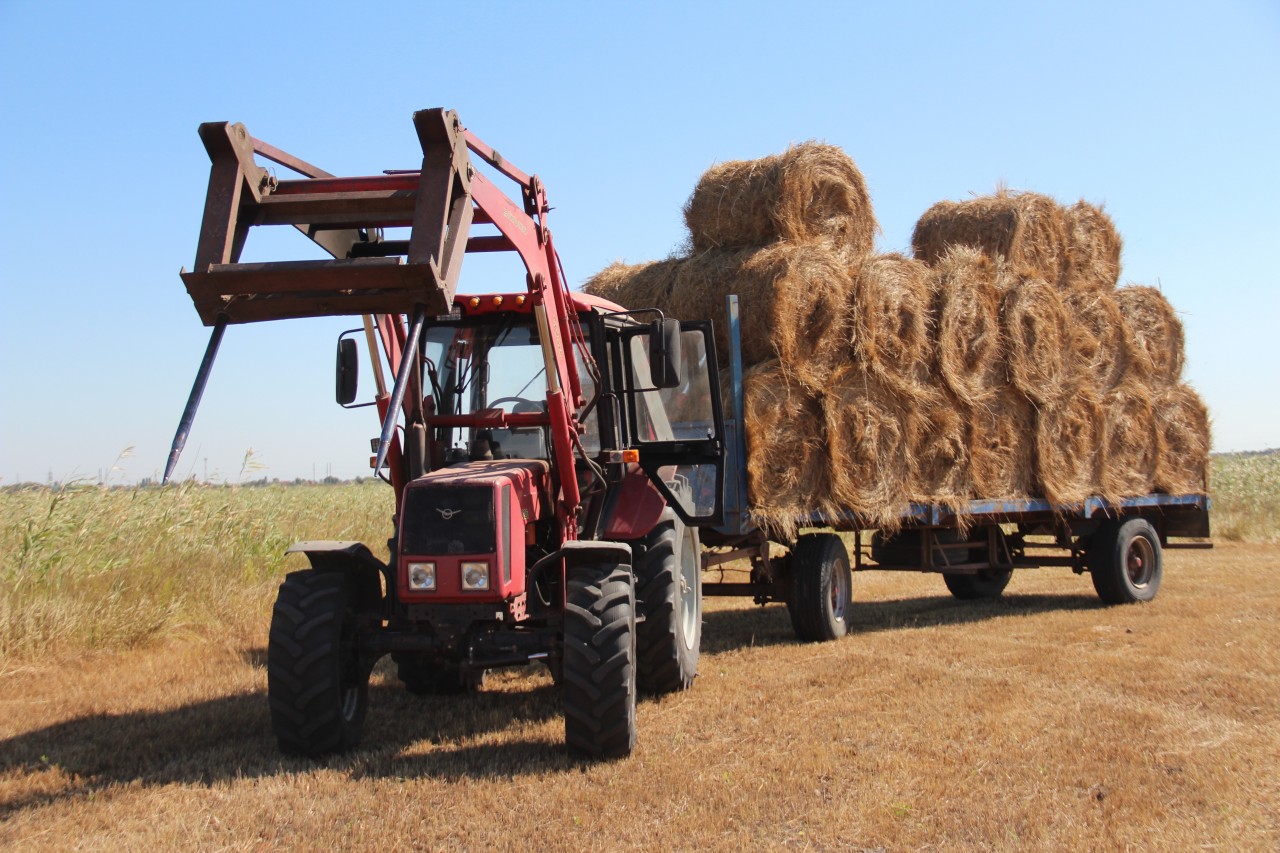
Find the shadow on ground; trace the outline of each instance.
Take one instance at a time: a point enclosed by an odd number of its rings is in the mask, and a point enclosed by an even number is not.
[[[261,778],[325,768],[349,774],[353,778],[408,778],[422,776],[486,778],[576,769],[582,763],[568,755],[559,739],[521,738],[518,731],[527,723],[541,723],[560,715],[559,691],[545,675],[509,681],[500,689],[453,697],[422,697],[410,695],[395,682],[372,686],[363,746],[349,754],[316,761],[282,756],[271,733],[266,691],[239,693],[170,709],[119,714],[93,714],[51,725],[0,741],[0,775],[12,780],[57,772],[62,781],[37,781],[15,795],[0,798],[0,823],[15,812],[119,785],[209,784],[241,778]]]
[[[1025,595],[1007,595],[993,601],[959,601],[948,595],[873,602],[854,601],[848,618],[852,635],[920,627],[954,625],[987,621],[992,619],[1041,613],[1099,609],[1105,606],[1093,595],[1076,594],[1058,595],[1029,594]],[[711,611],[704,614],[702,650],[707,653],[723,652],[748,646],[764,646],[796,642],[786,604],[776,603],[761,607],[757,606],[734,610]]]
[[[349,774],[351,778],[509,778],[526,774],[572,771],[585,765],[565,752],[557,725],[554,737],[521,734],[560,715],[560,693],[545,674],[510,677],[498,688],[458,697],[416,697],[402,690],[383,665],[371,692],[363,746],[350,754],[319,761],[282,757],[271,733],[265,691],[239,693],[165,710],[90,715],[50,725],[0,742],[0,773],[11,778],[57,772],[67,781],[53,785],[35,781],[26,791],[0,800],[0,821],[21,810],[128,783],[206,785],[228,780],[305,773],[317,766]],[[945,596],[853,603],[850,618],[854,635],[916,627],[962,624],[1044,612],[1101,608],[1095,597],[1082,595],[1015,595],[989,602],[961,602]],[[766,646],[796,642],[785,605],[706,612],[702,648],[708,655],[749,646]],[[261,667],[266,657],[263,649],[250,649],[241,654],[246,666]]]

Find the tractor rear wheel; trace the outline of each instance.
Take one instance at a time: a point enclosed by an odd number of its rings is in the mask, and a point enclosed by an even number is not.
[[[368,670],[360,663],[356,641],[355,616],[347,578],[344,574],[301,571],[289,574],[281,585],[273,611],[268,647],[268,693],[272,726],[281,750],[290,755],[316,756],[347,751],[359,742],[368,705]]]
[[[678,520],[660,523],[647,538],[644,554],[636,568],[637,606],[639,615],[637,677],[638,686],[645,691],[661,694],[688,689],[696,676],[700,650],[702,596],[699,547],[697,531]]]
[[[562,682],[566,740],[570,752],[594,758],[610,758],[628,756],[636,742],[636,617],[634,588],[630,568],[619,564],[590,564],[570,568],[568,599],[565,609]]]
[[[1107,521],[1093,536],[1087,551],[1087,561],[1095,590],[1102,601],[1111,604],[1126,604],[1152,600],[1158,592],[1162,578],[1162,552],[1158,534],[1149,522],[1142,518]]]
[[[847,551],[841,538],[832,532],[800,535],[790,558],[790,589],[788,607],[797,638],[805,642],[833,640],[843,636],[848,632],[847,616],[851,603],[851,572]]]

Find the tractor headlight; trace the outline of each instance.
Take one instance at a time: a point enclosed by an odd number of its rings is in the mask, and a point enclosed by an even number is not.
[[[462,589],[470,591],[489,590],[489,564],[485,562],[462,562],[461,569]]]
[[[434,562],[413,562],[408,565],[408,585],[410,590],[421,591],[431,591],[436,589],[436,566]]]

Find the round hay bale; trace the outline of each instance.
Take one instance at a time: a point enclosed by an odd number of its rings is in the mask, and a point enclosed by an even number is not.
[[[911,473],[908,497],[913,501],[935,503],[955,508],[972,496],[972,488],[966,407],[942,388],[921,388],[905,397],[909,413],[906,432]]]
[[[1066,294],[1063,301],[1074,327],[1083,374],[1092,378],[1094,386],[1104,393],[1117,388],[1129,374],[1132,357],[1132,334],[1124,315],[1118,305],[1113,292],[1095,289],[1072,291]]]
[[[1156,421],[1160,436],[1160,451],[1155,473],[1155,489],[1170,494],[1207,493],[1209,485],[1209,454],[1211,445],[1210,422],[1207,408],[1192,386],[1182,383],[1163,390],[1155,399]]]
[[[959,400],[968,405],[977,405],[991,396],[1004,380],[1002,372],[1003,344],[999,319],[1000,293],[997,285],[998,271],[995,263],[976,249],[960,246],[948,252],[938,260],[929,277],[938,375]]]
[[[1036,193],[1001,190],[994,194],[961,202],[941,201],[929,208],[918,221],[912,237],[912,244],[915,256],[931,265],[937,264],[954,246],[972,246],[993,258],[1002,257],[1017,267],[1029,267],[1047,281],[1058,283],[1067,262],[1067,226],[1061,207],[1051,198]]]
[[[1132,336],[1132,351],[1134,364],[1157,388],[1175,385],[1180,379],[1184,357],[1184,329],[1174,308],[1159,290],[1150,286],[1130,285],[1115,289],[1115,296],[1117,304],[1127,323]]]
[[[1030,402],[1013,388],[1002,387],[988,399],[966,411],[970,479],[975,496],[981,498],[1011,498],[1030,497],[1035,491],[1035,412]]]
[[[822,401],[828,447],[832,490],[835,501],[842,509],[862,515],[870,526],[897,527],[910,498],[908,490],[912,474],[909,453],[913,421],[908,404],[903,397],[869,372],[856,365],[847,365],[838,369],[832,377]]]
[[[672,314],[682,318],[710,318],[714,320],[717,352],[721,367],[728,365],[729,346],[724,304],[727,294],[739,295],[743,357],[747,365],[780,358],[789,372],[818,388],[836,363],[847,359],[845,309],[852,286],[846,262],[838,252],[818,244],[798,245],[780,243],[760,249],[706,251],[691,257],[679,265],[670,302]]]
[[[1111,219],[1102,208],[1081,200],[1064,210],[1067,239],[1067,259],[1063,284],[1067,290],[1113,290],[1118,282],[1123,241]]]
[[[1078,343],[1074,328],[1058,291],[1040,278],[1024,278],[1005,295],[1001,307],[1001,328],[1006,342],[1005,353],[1010,383],[1034,402],[1042,406],[1053,406],[1076,388],[1080,374]]]
[[[717,164],[702,175],[683,211],[694,251],[732,247],[762,246],[778,240],[800,243],[826,239],[860,255],[871,251],[877,226],[863,176],[851,158],[839,147],[815,142],[808,142],[790,147],[784,153],[746,161],[731,161]]]
[[[1103,463],[1104,413],[1095,392],[1083,388],[1059,405],[1041,408],[1037,411],[1035,434],[1035,461],[1036,481],[1041,495],[1054,503],[1077,504],[1097,492]]]
[[[672,258],[660,261],[638,264],[614,262],[587,280],[581,288],[584,292],[607,299],[629,309],[656,307],[667,311],[677,271],[682,263],[681,259]]]
[[[922,384],[928,377],[933,348],[929,270],[923,263],[899,254],[870,255],[855,265],[851,275],[852,297],[847,304],[848,317],[845,324],[854,359],[892,384],[906,388]]]
[[[777,360],[754,365],[744,373],[744,411],[750,512],[757,524],[779,537],[789,539],[794,537],[800,519],[816,509],[830,506],[831,486],[823,408],[819,397],[789,375]]]
[[[1116,501],[1125,497],[1148,494],[1153,490],[1159,455],[1160,438],[1151,396],[1141,382],[1130,380],[1117,387],[1104,397],[1102,403],[1105,417],[1104,460],[1100,491],[1109,501]]]

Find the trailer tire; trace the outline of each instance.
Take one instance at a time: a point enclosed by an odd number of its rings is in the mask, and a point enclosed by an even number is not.
[[[273,610],[268,647],[268,694],[272,728],[282,752],[291,755],[317,756],[347,751],[359,743],[368,704],[369,670],[359,660],[351,592],[347,576],[341,573],[323,573],[309,570],[290,573],[281,585]]]
[[[688,689],[696,677],[700,651],[702,604],[699,544],[696,528],[688,527],[679,519],[658,524],[646,539],[644,554],[636,567],[637,612],[641,618],[637,626],[637,682],[640,689],[650,693],[663,694]]]
[[[1087,560],[1094,587],[1100,599],[1109,604],[1124,604],[1149,601],[1155,598],[1161,584],[1163,569],[1162,549],[1157,532],[1147,520],[1135,517],[1124,520],[1118,519],[1105,522],[1094,535],[1088,547]]]
[[[790,586],[788,608],[797,638],[805,643],[838,639],[848,632],[847,618],[851,603],[851,573],[847,551],[841,538],[832,532],[800,535],[790,558]]]
[[[1012,569],[985,569],[973,574],[965,574],[943,573],[943,579],[952,596],[959,600],[979,600],[1000,598],[1012,577]]]
[[[629,566],[614,564],[589,564],[570,568],[568,599],[565,609],[562,684],[566,743],[570,752],[593,758],[614,758],[628,756],[636,744],[636,618],[634,586]]]

